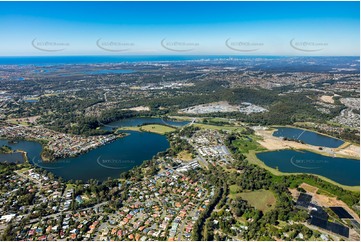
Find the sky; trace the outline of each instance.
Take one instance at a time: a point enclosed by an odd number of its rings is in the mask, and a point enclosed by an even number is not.
[[[59,55],[271,55],[294,56],[310,55],[325,56],[360,56],[360,2],[0,2],[0,56],[36,56]]]

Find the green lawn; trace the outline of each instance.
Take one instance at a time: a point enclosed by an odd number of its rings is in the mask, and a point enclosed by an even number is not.
[[[240,192],[241,188],[240,186],[236,185],[230,185],[229,188],[230,194],[236,194]]]
[[[147,125],[141,126],[140,130],[144,131],[149,132],[160,134],[164,134],[175,131],[175,128],[170,127],[168,126],[156,124],[151,124]]]
[[[122,127],[117,129],[117,131],[122,130],[140,131],[149,132],[165,135],[164,134],[171,132],[175,130],[175,128],[159,124],[148,124],[150,125],[145,125],[138,127],[139,126]]]
[[[19,124],[25,126],[29,126],[28,122],[24,121],[18,121],[15,119],[10,119],[6,121],[12,124]]]
[[[192,155],[189,151],[181,151],[177,156],[177,158],[182,160],[185,161],[191,161],[193,160]]]
[[[241,198],[245,200],[252,206],[259,210],[260,210],[265,213],[273,209],[276,203],[276,198],[272,192],[268,190],[259,190],[255,191],[245,192],[233,194],[231,193],[229,196],[234,199],[237,198]]]
[[[232,143],[238,148],[241,153],[246,154],[251,150],[258,151],[266,150],[266,149],[259,145],[256,141],[257,138],[255,136],[249,135],[243,135]]]
[[[19,170],[17,170],[17,172],[22,173],[26,172],[27,171],[31,169],[29,167],[25,167]]]
[[[66,189],[69,190],[70,189],[74,189],[75,187],[75,185],[73,184],[67,183],[66,185]]]

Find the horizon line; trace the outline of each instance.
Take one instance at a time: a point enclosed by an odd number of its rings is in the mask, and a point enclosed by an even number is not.
[[[226,54],[192,54],[184,55],[176,54],[172,55],[166,54],[140,54],[118,55],[102,55],[84,54],[86,55],[79,54],[81,55],[75,54],[77,55],[6,55],[4,56],[0,55],[0,58],[4,58],[31,57],[85,57],[198,57],[196,56],[203,57],[229,57],[283,57],[359,57],[360,59],[360,55],[266,55],[268,54],[260,55],[248,55]]]

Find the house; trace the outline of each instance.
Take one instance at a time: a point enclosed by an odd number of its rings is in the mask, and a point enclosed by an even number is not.
[[[44,235],[40,237],[37,239],[40,241],[45,241],[47,239],[46,235]]]
[[[4,222],[8,223],[17,215],[15,214],[10,214],[8,215],[3,215],[0,219],[2,221],[6,221]]]
[[[123,230],[119,230],[117,231],[117,235],[120,239],[121,238],[123,234],[122,231]]]
[[[138,241],[140,240],[141,236],[141,235],[137,233],[135,236],[135,240]]]
[[[52,226],[49,225],[46,229],[46,233],[50,233],[52,229]]]
[[[78,205],[79,204],[83,203],[83,200],[81,196],[79,194],[75,199],[77,203],[78,201]]]

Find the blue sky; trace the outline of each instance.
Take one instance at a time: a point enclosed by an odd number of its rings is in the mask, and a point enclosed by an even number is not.
[[[359,55],[360,49],[359,2],[0,2],[0,56],[24,55],[148,55],[198,54],[256,55]]]

